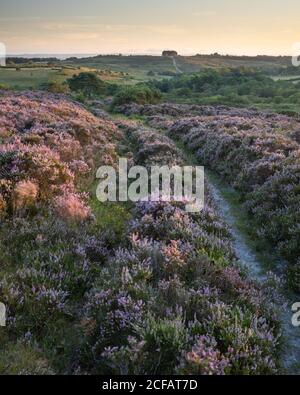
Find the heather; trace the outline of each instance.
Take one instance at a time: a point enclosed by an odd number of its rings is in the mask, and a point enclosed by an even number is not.
[[[112,104],[113,108],[120,105],[132,103],[143,104],[155,104],[160,102],[162,96],[159,90],[148,86],[144,84],[137,84],[137,85],[118,88],[116,93]]]
[[[100,164],[112,164],[116,157],[115,147],[112,141],[118,136],[118,131],[113,123],[97,118],[83,108],[64,97],[39,93],[29,92],[25,94],[15,94],[5,93],[0,96],[1,141],[0,150],[1,172],[1,185],[0,190],[1,216],[7,212],[11,213],[24,206],[29,207],[35,202],[50,202],[57,206],[62,206],[68,201],[83,207],[84,194],[80,194],[80,186],[88,183],[91,177],[92,171]]]
[[[242,109],[234,109],[226,107],[194,106],[184,106],[173,104],[165,104],[161,106],[140,106],[132,105],[119,109],[128,115],[137,114],[144,116],[151,124],[159,118],[158,127],[167,130],[169,136],[184,143],[190,151],[194,152],[200,164],[205,165],[219,174],[239,191],[241,198],[252,222],[252,232],[254,237],[264,240],[274,246],[283,259],[283,265],[289,285],[299,291],[299,242],[300,238],[299,229],[300,214],[299,209],[299,119],[283,115],[260,112],[256,110]]]
[[[168,132],[169,136],[176,140],[180,140],[194,154],[201,165],[205,165],[220,175],[238,191],[251,220],[252,225],[251,232],[256,239],[262,239],[274,247],[278,253],[282,256],[283,262],[281,270],[285,272],[288,285],[299,291],[299,243],[300,237],[298,224],[300,220],[299,202],[299,119],[283,115],[270,113],[249,109],[241,109],[219,106],[182,105],[165,103],[161,105],[155,105],[139,106],[135,104],[120,107],[119,110],[128,116],[143,116],[148,123]]]
[[[1,169],[0,204],[1,212],[0,235],[0,259],[1,263],[0,298],[7,306],[7,332],[1,331],[2,350],[0,354],[0,368],[2,373],[26,374],[65,373],[70,371],[73,355],[80,340],[78,328],[78,313],[84,296],[91,288],[100,266],[109,254],[114,245],[118,245],[121,230],[127,214],[124,210],[115,208],[115,221],[111,227],[99,219],[100,211],[94,210],[92,195],[95,168],[101,164],[113,164],[117,157],[116,144],[122,134],[112,122],[95,117],[81,106],[61,95],[28,92],[20,94],[7,92],[0,96],[0,114],[2,122],[0,151]]]
[[[267,297],[257,285],[246,278],[241,269],[231,246],[230,235],[226,226],[220,219],[212,206],[206,206],[202,213],[193,215],[186,213],[181,203],[154,202],[136,204],[126,233],[127,245],[116,250],[114,256],[110,258],[87,298],[83,324],[88,343],[83,346],[81,353],[81,368],[90,370],[94,373],[133,374],[208,374],[212,375],[233,374],[271,374],[277,371],[276,355],[279,344],[277,325],[272,303],[268,306]],[[136,146],[134,160],[139,164],[148,165],[148,158],[154,164],[175,164],[177,148],[171,140],[150,129],[142,128],[139,124],[124,122],[122,126],[131,144]],[[179,155],[176,163],[182,163],[183,157]],[[206,200],[212,204],[212,198],[208,196]],[[146,151],[148,155],[140,155]]]
[[[94,174],[98,165],[116,165],[119,155],[126,155],[131,163],[148,166],[156,164],[184,164],[186,159],[170,138],[134,120],[111,118],[101,110],[97,117],[78,104],[62,95],[28,92],[17,94],[6,92],[0,97],[0,115],[2,122],[0,151],[1,169],[1,189],[0,260],[1,264],[0,299],[8,306],[7,331],[1,331],[0,372],[14,374],[127,374],[195,374],[212,375],[235,374],[270,374],[279,372],[280,334],[276,311],[265,290],[249,279],[233,251],[229,229],[220,218],[207,184],[205,209],[199,214],[187,214],[182,203],[168,202],[125,204],[99,204],[94,195]]]

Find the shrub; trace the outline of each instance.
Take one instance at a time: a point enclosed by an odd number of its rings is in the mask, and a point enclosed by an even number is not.
[[[42,88],[52,93],[60,93],[65,94],[69,93],[69,89],[68,85],[64,83],[60,83],[56,81],[52,81],[54,82],[50,82],[45,85],[42,86]]]
[[[106,86],[104,82],[94,73],[90,72],[84,72],[77,75],[74,75],[71,79],[67,80],[67,82],[71,91],[84,93],[87,97],[103,95],[106,91]]]
[[[13,194],[13,205],[15,210],[28,206],[32,204],[37,200],[38,192],[38,188],[37,184],[31,181],[27,180],[28,181],[21,181],[17,183],[14,189]]]
[[[114,107],[130,103],[144,104],[148,103],[153,104],[158,103],[161,99],[161,95],[159,91],[146,85],[137,85],[135,86],[128,86],[123,88],[115,95],[112,106]]]
[[[137,202],[133,211],[133,218],[126,231],[126,243],[111,256],[95,282],[94,287],[86,296],[86,304],[82,314],[82,329],[85,335],[80,352],[80,366],[93,374],[173,374],[177,373],[194,374],[270,374],[278,371],[275,353],[278,347],[278,335],[274,319],[273,305],[259,287],[245,278],[240,271],[230,244],[230,235],[227,229],[212,208],[206,206],[202,213],[187,214],[183,203],[158,202]],[[173,163],[181,163],[181,156],[176,156],[176,145],[170,140],[156,131],[140,129],[138,123],[126,123],[129,133],[135,135],[135,144],[149,153],[152,163],[168,163],[171,156]],[[144,157],[136,156],[137,164],[144,164]],[[153,144],[165,146],[163,150],[153,149]]]
[[[208,204],[201,213],[188,214],[183,203],[167,202],[140,202],[134,205],[130,216],[127,205],[102,204],[93,209],[96,221],[85,221],[91,212],[85,203],[87,195],[79,193],[79,173],[85,174],[97,162],[114,165],[117,158],[115,142],[123,137],[113,122],[96,118],[79,106],[60,96],[44,93],[8,94],[0,99],[0,114],[5,128],[13,131],[13,136],[0,146],[0,163],[1,167],[0,196],[5,204],[11,204],[14,189],[20,193],[16,196],[26,201],[38,193],[37,210],[33,213],[21,212],[0,222],[0,255],[2,274],[0,281],[0,300],[7,305],[7,331],[0,333],[0,338],[15,344],[17,338],[24,347],[16,348],[21,354],[19,359],[10,351],[7,359],[0,351],[5,366],[14,357],[16,362],[8,370],[22,372],[26,357],[30,358],[27,373],[44,373],[40,361],[47,372],[83,374],[151,374],[199,373],[218,374],[261,374],[276,373],[279,335],[274,305],[259,286],[249,280],[241,270],[232,248],[229,231],[214,209],[209,189],[206,194]],[[172,140],[159,132],[141,127],[140,122],[118,121],[127,135],[130,147],[135,146],[134,161],[138,164],[183,164],[183,157]],[[148,105],[144,107],[132,105],[145,114],[186,114],[186,107]],[[273,151],[279,145],[277,141],[267,146]],[[229,149],[235,142],[230,140],[228,144]],[[285,145],[285,150],[290,150],[291,145]],[[227,153],[225,146],[220,155]],[[91,189],[92,180],[86,184]]]
[[[11,88],[6,84],[2,84],[1,82],[0,86],[0,90],[8,90]]]
[[[85,204],[79,196],[74,193],[67,193],[54,199],[54,206],[57,213],[60,217],[66,219],[66,220],[83,221],[90,217],[91,213],[89,208]]]
[[[3,196],[0,193],[0,217],[5,213],[6,207],[6,202]]]
[[[16,94],[5,92],[0,99],[0,115],[3,125],[5,140],[0,146],[0,154],[1,176],[0,184],[1,204],[1,212],[7,211],[12,212],[14,208],[20,207],[34,201],[48,203],[55,197],[61,194],[66,187],[74,193],[76,185],[89,182],[91,170],[100,163],[111,164],[116,160],[116,150],[112,140],[120,137],[117,127],[109,121],[102,120],[97,118],[77,104],[73,103],[62,96],[38,92],[36,93],[31,92]],[[35,183],[38,193],[34,191],[31,182]]]
[[[220,104],[242,106],[256,106],[260,108],[271,108],[276,111],[280,110],[294,111],[299,113],[299,106],[297,85],[290,81],[275,81],[265,74],[258,70],[241,67],[239,68],[225,68],[217,69],[207,68],[195,73],[175,75],[171,79],[155,80],[151,81],[151,86],[158,88],[169,100],[183,102],[204,104],[208,105],[213,104]],[[167,75],[171,73],[159,73]]]
[[[299,121],[284,115],[258,112],[254,110],[224,109],[220,108],[194,107],[191,115],[184,120],[177,120],[169,129],[169,135],[180,140],[191,150],[195,153],[201,164],[208,166],[220,174],[236,188],[240,193],[250,217],[255,224],[252,231],[259,238],[264,237],[288,263],[287,268],[289,280],[295,274],[293,284],[294,290],[299,290],[300,285],[297,270],[292,270],[293,266],[297,267],[297,259],[299,255],[299,209],[300,205],[299,194],[299,145],[297,140],[299,125]]]

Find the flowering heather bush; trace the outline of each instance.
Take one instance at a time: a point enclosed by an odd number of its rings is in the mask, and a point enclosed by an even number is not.
[[[209,167],[216,171],[232,184],[241,194],[247,209],[256,224],[253,231],[273,244],[288,263],[288,278],[292,286],[299,291],[299,279],[300,271],[298,260],[300,253],[299,223],[300,217],[299,180],[300,153],[298,140],[299,120],[276,114],[262,113],[252,110],[223,108],[225,107],[174,106],[165,105],[138,107],[138,113],[150,115],[150,121],[153,113],[176,117],[184,110],[186,118],[175,120],[168,133],[170,137],[181,140],[189,149],[195,153],[200,163]]]
[[[183,163],[183,159],[181,153],[172,141],[172,140],[165,136],[161,135],[154,131],[148,128],[148,129],[142,126],[137,122],[132,121],[128,122],[122,123],[122,127],[127,133],[128,138],[137,149],[136,150],[135,161],[140,165],[148,166],[155,165],[169,165],[170,167],[174,165],[179,165]]]
[[[149,117],[160,116],[169,117],[171,118],[203,116],[209,117],[224,116],[249,118],[257,116],[263,117],[267,119],[279,120],[285,119],[287,123],[292,122],[290,118],[280,115],[268,113],[262,113],[254,109],[240,108],[233,108],[228,106],[220,105],[216,106],[192,105],[169,103],[164,103],[156,105],[146,104],[148,105],[140,105],[133,103],[127,104],[118,107],[118,111],[128,116],[133,115],[137,115]]]
[[[39,200],[46,201],[52,198],[52,196],[58,193],[61,186],[65,184],[69,184],[74,187],[74,176],[69,169],[66,163],[62,162],[57,154],[47,147],[43,145],[29,146],[22,143],[17,139],[12,143],[0,145],[0,158],[2,164],[1,175],[1,192],[5,199],[8,207],[13,207],[16,200],[21,199],[22,194],[26,194],[25,186],[35,184],[35,191],[31,191]]]
[[[33,204],[36,200],[38,195],[38,186],[34,183],[30,181],[19,181],[21,182],[17,183],[14,189],[13,194],[13,201],[14,209],[19,209],[26,206]]]
[[[277,325],[272,305],[260,289],[242,275],[231,247],[229,232],[211,207],[206,207],[200,214],[187,214],[182,203],[160,202],[140,202],[134,207],[133,218],[127,229],[127,246],[117,249],[103,268],[91,291],[86,296],[86,303],[82,320],[82,328],[86,340],[82,346],[80,354],[80,369],[96,373],[125,374],[172,374],[176,373],[199,374],[266,374],[276,372],[278,368],[275,355],[279,344]],[[143,131],[138,128],[136,141],[141,142],[143,149],[148,150],[151,158],[153,141],[169,142],[163,151],[155,152],[152,164],[163,163],[176,151],[173,143],[154,131]]]
[[[1,217],[4,213],[6,209],[6,203],[3,196],[1,194],[0,196],[0,215]]]
[[[89,159],[86,150],[96,143],[97,149],[107,143],[114,141],[115,138],[120,138],[120,134],[115,126],[112,122],[96,117],[86,110],[80,105],[71,101],[62,95],[47,94],[43,92],[26,92],[18,93],[2,92],[0,98],[0,111],[1,129],[9,131],[7,139],[16,135],[24,142],[30,144],[44,144],[59,152],[60,156],[63,161],[69,162],[73,159],[79,160],[81,158]],[[104,146],[100,152],[94,151],[101,155]]]
[[[90,370],[94,373],[173,373],[177,371],[191,373],[208,374],[260,374],[276,372],[276,362],[273,354],[279,345],[271,310],[266,307],[264,294],[253,284],[240,275],[235,259],[230,248],[230,241],[218,240],[218,224],[215,228],[216,235],[203,230],[207,225],[207,217],[203,226],[201,218],[192,219],[182,208],[161,202],[147,206],[146,202],[136,208],[136,219],[129,229],[129,247],[118,251],[103,270],[93,290],[87,296],[83,326],[88,341],[81,353],[82,368]],[[215,337],[216,341],[209,351],[209,355],[199,353],[199,359],[193,364],[190,356],[203,335]],[[163,233],[160,225],[166,221],[172,223],[172,227],[166,226]],[[216,362],[212,365],[210,358],[216,358]],[[172,220],[175,212],[178,221]],[[212,217],[211,229],[214,228]],[[227,350],[223,357],[223,350]]]
[[[215,340],[207,336],[201,336],[198,341],[194,348],[186,356],[186,361],[183,362],[181,369],[189,374],[194,373],[192,374],[209,375],[224,375],[226,370],[230,368],[230,364],[229,359],[221,355],[220,351],[215,351],[217,344]]]
[[[74,354],[80,342],[78,310],[82,308],[83,296],[90,291],[102,265],[106,262],[118,238],[112,233],[107,233],[99,227],[97,221],[84,221],[89,218],[93,219],[88,203],[89,195],[78,191],[91,189],[95,167],[99,164],[113,164],[117,157],[115,144],[122,135],[112,122],[96,118],[82,107],[63,96],[29,92],[17,94],[6,92],[0,95],[1,142],[0,147],[0,255],[2,275],[0,281],[0,301],[6,304],[8,325],[3,341],[4,347],[0,354],[0,373],[34,374],[54,372],[67,373],[75,362]],[[14,344],[14,351],[9,345]],[[22,354],[16,355],[18,349]]]
[[[98,231],[85,222],[78,227],[72,226],[56,217],[52,212],[47,213],[43,211],[32,218],[15,217],[14,222],[7,220],[1,224],[1,258],[3,273],[0,282],[0,299],[7,305],[7,312],[8,326],[7,335],[11,341],[19,340],[30,348],[37,347],[43,354],[45,360],[49,359],[54,362],[49,363],[55,371],[66,372],[70,363],[74,363],[74,351],[80,342],[81,335],[78,331],[78,311],[82,306],[83,297],[93,286],[95,280],[101,271],[101,267],[106,261],[111,253],[108,248],[112,243],[113,235]],[[24,336],[30,332],[29,344]]]
[[[61,96],[38,93],[11,94],[7,92],[0,99],[0,117],[7,133],[2,133],[0,149],[1,178],[0,183],[0,255],[2,275],[0,282],[0,300],[7,305],[8,328],[5,338],[7,356],[0,355],[0,372],[95,374],[93,373],[224,374],[267,374],[278,372],[279,333],[276,312],[264,292],[242,273],[232,248],[228,229],[215,212],[211,197],[207,190],[207,205],[201,213],[188,215],[182,203],[137,203],[125,230],[118,234],[97,213],[92,204],[95,220],[85,221],[92,213],[86,202],[87,195],[78,192],[91,186],[90,180],[83,181],[97,164],[115,164],[117,157],[115,143],[122,135],[117,128],[125,130],[129,143],[126,152],[133,150],[136,164],[182,164],[184,159],[171,139],[131,121],[112,122],[98,119],[76,104]],[[169,117],[169,107],[165,106],[165,116]],[[100,213],[105,216],[106,205]],[[8,347],[13,343],[15,353]]]
[[[86,205],[78,194],[74,193],[66,193],[66,194],[56,197],[54,201],[54,206],[57,213],[60,217],[69,220],[81,221],[85,220],[91,216],[91,212],[90,208],[86,206]]]
[[[2,143],[0,147],[1,181],[0,189],[1,197],[1,213],[5,208],[12,210],[23,203],[26,193],[31,200],[48,201],[61,194],[61,189],[67,187],[75,192],[76,184],[80,184],[84,178],[89,180],[88,176],[95,167],[100,164],[114,164],[117,156],[114,141],[121,136],[116,126],[110,121],[97,118],[80,106],[61,95],[57,95],[33,92],[17,93],[4,92],[0,96],[0,112],[1,128],[9,132],[2,135]],[[35,191],[31,186],[31,193],[28,182],[36,185]]]

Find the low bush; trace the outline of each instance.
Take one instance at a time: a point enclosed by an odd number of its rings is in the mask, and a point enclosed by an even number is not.
[[[148,87],[150,86],[140,84],[133,86],[127,86],[123,88],[115,95],[112,106],[114,107],[130,103],[144,104],[148,103],[153,104],[158,103],[161,99],[161,94],[158,89],[152,88]]]
[[[106,86],[105,82],[100,79],[95,73],[91,72],[82,72],[81,74],[75,75],[70,79],[67,80],[70,90],[76,92],[82,92],[85,96],[89,97],[102,95],[106,93]]]
[[[80,352],[80,369],[95,374],[205,374],[209,375],[228,374],[274,374],[278,368],[275,354],[279,347],[279,337],[273,307],[259,287],[247,279],[241,272],[231,247],[230,235],[228,230],[211,207],[206,206],[202,213],[188,214],[181,203],[160,202],[138,202],[133,211],[133,218],[126,231],[126,245],[116,250],[102,269],[91,291],[86,294],[86,303],[82,320],[84,339]],[[153,164],[169,164],[170,158],[174,164],[176,147],[172,141],[156,132],[143,129],[127,123],[128,132],[134,140],[137,147],[147,151]],[[136,160],[138,164],[144,164],[144,159],[137,155]],[[163,150],[153,150],[153,145],[165,146]],[[181,164],[180,154],[177,158]]]
[[[300,287],[299,277],[300,273],[298,257],[300,253],[299,244],[299,236],[300,201],[299,196],[300,168],[299,145],[297,138],[297,131],[299,127],[299,120],[286,116],[246,110],[216,110],[213,115],[210,110],[204,107],[199,109],[199,116],[192,115],[191,117],[175,122],[169,130],[169,135],[176,139],[180,139],[191,150],[195,153],[200,163],[208,166],[220,174],[236,188],[240,193],[248,212],[254,223],[253,232],[259,238],[263,237],[269,244],[274,245],[276,249],[288,264],[287,271],[289,282],[295,290],[299,291]]]

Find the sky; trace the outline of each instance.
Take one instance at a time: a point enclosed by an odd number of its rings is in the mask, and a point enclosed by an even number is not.
[[[165,49],[174,49],[183,55],[218,52],[222,54],[253,55],[259,54],[274,55],[291,55],[293,44],[300,42],[300,0],[294,0],[144,0],[50,0],[0,0],[0,43],[5,44],[9,54],[27,54],[31,53],[64,54],[139,53],[158,54]]]

